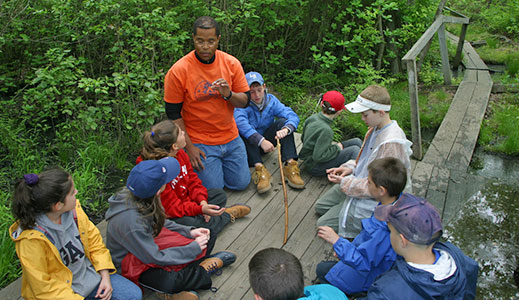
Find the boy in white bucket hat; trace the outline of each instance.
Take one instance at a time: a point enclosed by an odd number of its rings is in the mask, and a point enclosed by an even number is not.
[[[329,226],[338,232],[341,237],[354,238],[361,230],[361,220],[371,217],[377,203],[370,194],[368,188],[368,171],[367,167],[373,160],[388,157],[394,157],[400,159],[407,169],[408,179],[405,192],[411,192],[410,168],[411,142],[406,138],[405,134],[396,121],[390,119],[389,113],[391,106],[389,94],[385,88],[377,85],[370,85],[362,91],[355,101],[346,105],[346,109],[353,113],[362,113],[362,119],[369,128],[364,139],[362,147],[356,160],[351,160],[336,168],[327,169],[329,182],[338,183],[325,193],[321,198],[317,200],[315,208],[320,217],[317,222],[317,226]]]

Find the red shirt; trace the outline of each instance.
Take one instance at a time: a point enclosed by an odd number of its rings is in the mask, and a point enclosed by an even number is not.
[[[180,172],[178,176],[166,185],[165,189],[160,196],[163,207],[168,218],[177,218],[185,216],[194,216],[202,214],[202,208],[200,204],[201,201],[207,201],[208,196],[207,189],[203,186],[201,181],[193,169],[188,156],[185,151],[181,149],[177,154],[175,158],[179,161],[180,167]],[[144,160],[139,156],[137,159],[137,164]]]

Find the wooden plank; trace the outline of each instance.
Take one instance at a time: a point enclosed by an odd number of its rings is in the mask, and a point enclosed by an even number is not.
[[[415,169],[412,175],[412,183],[413,187],[412,189],[414,194],[420,197],[425,198],[428,190],[432,171],[434,166],[431,164],[426,163],[422,161],[417,163]]]
[[[429,186],[427,192],[426,199],[437,208],[440,213],[443,214],[445,200],[448,187],[448,183],[449,179],[450,171],[446,168],[438,166],[434,166],[431,175]]]
[[[417,73],[416,60],[411,60],[407,62],[408,80],[410,109],[411,111],[412,141],[413,156],[418,159],[421,159],[423,154],[422,153],[421,132],[420,127],[419,102],[418,95]]]
[[[477,140],[488,102],[492,86],[492,81],[486,81],[479,81],[476,87],[469,106],[459,129],[455,142],[446,162],[448,167],[460,170],[466,171],[469,165]],[[489,73],[486,71],[477,71],[483,73]]]
[[[477,75],[478,71],[474,70],[465,70],[464,73],[464,77],[463,82],[477,82]]]
[[[16,300],[20,299],[24,300],[21,297],[21,292],[22,278],[20,277],[15,281],[10,284],[6,287],[1,290],[0,291],[0,299],[5,300]]]
[[[446,85],[450,85],[451,83],[451,76],[449,62],[449,56],[447,46],[447,42],[445,36],[445,27],[443,23],[439,28],[437,33],[438,35],[442,65],[442,71],[444,79],[444,84]]]
[[[428,42],[429,42],[443,22],[443,16],[439,16],[424,33],[402,59],[402,61],[406,61],[413,60],[418,56]]]
[[[282,193],[279,193],[278,201],[273,201],[266,207],[262,211],[239,237],[230,246],[228,250],[236,252],[238,257],[236,262],[224,271],[221,276],[214,278],[212,285],[221,288],[217,295],[208,299],[240,299],[247,292],[249,287],[248,276],[248,263],[253,255],[260,250],[269,247],[281,247],[283,241],[284,213],[283,208]],[[322,184],[323,179],[315,178],[311,178],[306,189],[297,193],[289,189],[289,240],[303,218],[312,208],[315,200],[324,190],[319,188]],[[205,297],[208,293],[204,291],[200,294]]]
[[[486,180],[483,177],[469,174],[458,170],[451,170],[448,190],[445,205],[443,217],[443,227],[450,223],[467,200],[483,187]]]
[[[462,82],[453,99],[451,105],[425,155],[423,161],[432,164],[443,165],[455,141],[458,131],[456,130],[460,127],[468,105],[474,91],[476,83],[471,82]]]

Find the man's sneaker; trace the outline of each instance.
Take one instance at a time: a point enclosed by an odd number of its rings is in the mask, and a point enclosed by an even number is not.
[[[305,184],[300,175],[300,172],[297,161],[293,160],[291,162],[287,162],[287,164],[283,167],[284,169],[284,174],[289,186],[296,189],[303,189]]]
[[[198,294],[194,291],[184,291],[177,293],[173,294],[169,294],[160,292],[156,292],[155,294],[159,299],[164,300],[199,300],[199,298]]]
[[[225,207],[225,212],[229,214],[231,217],[231,222],[235,222],[235,219],[241,218],[249,214],[251,210],[251,207],[247,205],[243,204],[235,204],[231,206],[226,208]]]
[[[221,273],[221,269],[226,266],[230,265],[236,261],[236,256],[233,252],[227,251],[220,251],[210,256],[202,261],[199,265],[203,267],[209,274],[213,274],[220,275]]]
[[[255,171],[252,175],[254,182],[257,186],[257,189],[258,193],[263,193],[271,189],[271,176],[270,174],[263,164],[262,164],[255,167]]]

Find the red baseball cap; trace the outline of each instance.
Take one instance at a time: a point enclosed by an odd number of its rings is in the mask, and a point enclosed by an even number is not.
[[[322,97],[322,101],[324,102],[328,102],[335,111],[336,112],[345,109],[345,105],[344,104],[345,100],[343,95],[340,92],[336,91],[327,91]]]

